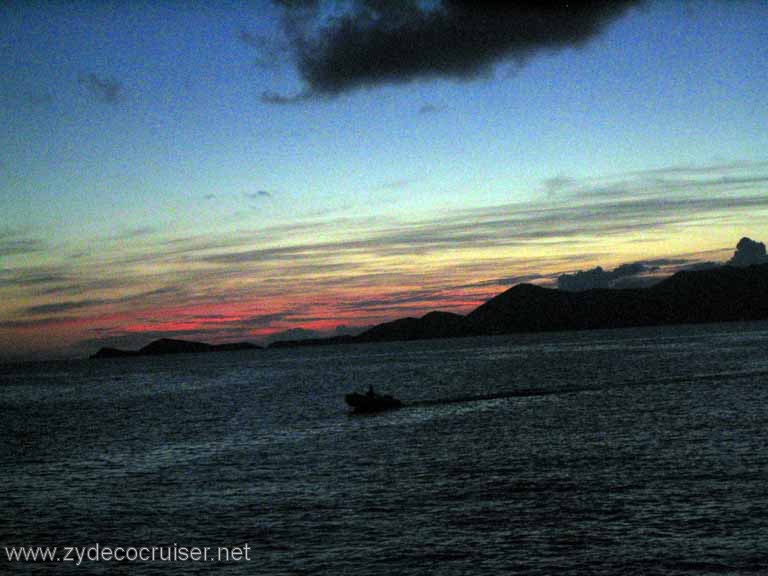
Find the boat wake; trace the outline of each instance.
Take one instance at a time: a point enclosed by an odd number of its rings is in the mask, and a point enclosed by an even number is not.
[[[680,385],[697,383],[724,382],[740,379],[768,378],[768,371],[762,370],[744,370],[685,376],[643,380],[633,380],[609,384],[581,387],[563,387],[529,388],[488,394],[474,395],[464,395],[445,398],[404,401],[402,407],[414,407],[435,406],[475,402],[521,398],[565,395],[588,392],[610,391],[633,387],[664,385]]]
[[[538,388],[520,389],[506,392],[478,395],[465,395],[453,397],[436,399],[417,400],[403,403],[404,407],[431,406],[497,400],[570,394],[591,391],[598,391],[602,389],[598,387],[566,387],[562,388]]]

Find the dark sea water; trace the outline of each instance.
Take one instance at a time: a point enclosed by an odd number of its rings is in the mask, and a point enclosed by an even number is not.
[[[645,575],[768,574],[768,323],[752,323],[468,339],[21,365],[0,368],[0,573],[312,574],[333,575],[641,574]],[[10,562],[3,547],[22,546],[95,546],[249,547],[250,560],[194,562]],[[370,416],[349,416],[342,394],[370,385],[404,399],[405,409]]]

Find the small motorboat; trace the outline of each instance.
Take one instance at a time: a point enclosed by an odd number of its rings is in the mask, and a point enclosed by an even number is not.
[[[394,409],[402,407],[402,402],[398,399],[390,395],[384,395],[376,394],[370,386],[366,394],[352,393],[345,395],[345,400],[348,405],[353,408],[353,413],[371,413]]]

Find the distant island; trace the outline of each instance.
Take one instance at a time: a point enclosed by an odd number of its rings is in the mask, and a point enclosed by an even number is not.
[[[280,348],[473,336],[556,331],[619,328],[662,325],[764,320],[768,319],[768,263],[746,267],[725,266],[699,271],[681,271],[651,287],[630,289],[608,288],[574,292],[542,287],[530,284],[518,284],[489,300],[465,316],[447,312],[433,311],[419,318],[408,317],[377,325],[356,336],[345,335],[323,338],[278,341],[271,344],[267,348]],[[246,342],[218,345],[163,338],[135,351],[102,348],[90,358],[107,358],[260,349],[257,345]]]
[[[268,348],[275,348],[354,343],[554,331],[619,328],[661,325],[760,320],[768,319],[768,263],[746,267],[725,266],[699,271],[681,271],[651,287],[630,289],[595,289],[579,292],[573,292],[527,284],[518,284],[481,305],[465,316],[436,310],[418,318],[409,317],[377,325],[356,336],[338,336],[327,338],[273,342]]]
[[[258,345],[247,342],[241,342],[217,345],[176,339],[163,338],[154,341],[138,350],[124,350],[108,347],[101,348],[98,352],[90,356],[91,359],[108,358],[117,358],[143,356],[150,356],[187,353],[202,353],[243,350],[260,349]]]

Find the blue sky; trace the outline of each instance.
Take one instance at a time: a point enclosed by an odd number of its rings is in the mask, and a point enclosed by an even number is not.
[[[768,131],[768,4],[764,2],[654,1],[633,3],[576,46],[506,54],[490,60],[482,75],[459,79],[440,72],[371,80],[329,94],[316,90],[303,74],[286,24],[292,12],[274,3],[78,2],[9,2],[0,14],[0,178],[0,354],[11,355],[20,341],[25,354],[72,353],[104,340],[163,333],[200,336],[212,340],[254,338],[300,326],[321,331],[441,308],[462,312],[505,287],[488,281],[535,275],[546,285],[561,273],[652,258],[725,259],[742,235],[765,240]],[[198,312],[224,305],[232,324],[169,321],[179,302]],[[62,341],[54,351],[39,334],[57,325]],[[388,300],[393,306],[352,311],[357,303]],[[275,103],[264,95],[303,95],[293,102]],[[636,212],[626,212],[629,199],[643,204]],[[606,227],[594,227],[591,214],[599,214]],[[330,2],[315,14],[327,16]]]

